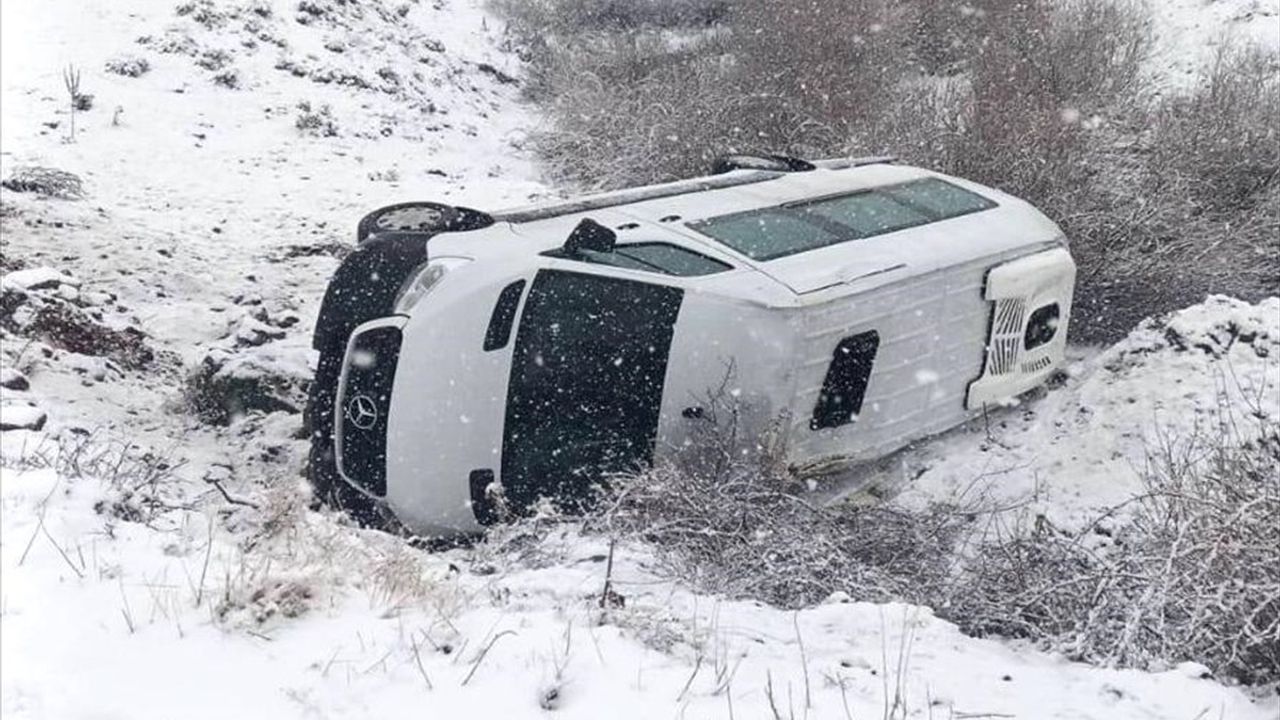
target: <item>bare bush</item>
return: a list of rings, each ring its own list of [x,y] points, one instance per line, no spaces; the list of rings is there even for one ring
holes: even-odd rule
[[[723,71],[714,64],[695,57],[662,58],[661,66],[639,72],[639,79],[625,80],[620,77],[636,69],[648,53],[648,41],[637,40],[625,51],[627,59],[619,67],[602,58],[591,64],[592,50],[585,48],[580,52],[585,61],[571,85],[561,86],[553,79],[551,112],[558,120],[556,130],[534,134],[551,174],[591,189],[615,188],[642,182],[662,182],[704,173],[718,154],[757,146],[760,136],[778,135],[775,120],[781,120],[787,109],[777,106],[774,112],[757,112],[772,100],[761,96],[725,94]]]
[[[916,512],[887,505],[819,504],[808,486],[785,467],[773,433],[746,447],[738,436],[736,405],[713,396],[702,430],[669,460],[640,472],[612,479],[587,523],[587,529],[653,544],[669,573],[702,590],[792,608],[808,606],[841,591],[856,600],[926,604],[968,634],[1028,638],[1078,659],[1108,666],[1164,668],[1189,660],[1206,664],[1220,675],[1248,684],[1280,680],[1280,527],[1280,425],[1259,409],[1224,407],[1218,424],[1185,437],[1164,437],[1151,448],[1142,495],[1102,513],[1081,531],[1059,531],[1046,517],[1023,514],[1021,507],[935,507]]]
[[[21,166],[14,169],[10,175],[0,185],[15,192],[33,193],[47,197],[66,199],[78,199],[85,195],[81,178],[73,173],[53,168],[34,166]]]
[[[1280,259],[1275,238],[1280,237],[1280,147],[1276,141],[1275,117],[1280,116],[1280,80],[1274,71],[1280,57],[1255,50],[1237,50],[1224,43],[1224,49],[1197,86],[1187,93],[1169,96],[1137,114],[1136,124],[1150,129],[1127,138],[1112,136],[1112,146],[1096,149],[1090,162],[1102,171],[1094,182],[1092,196],[1064,216],[1064,226],[1078,241],[1074,250],[1082,270],[1073,326],[1086,331],[1077,337],[1105,341],[1119,337],[1144,316],[1197,302],[1210,293],[1228,293],[1252,300],[1280,292]]]
[[[1092,179],[1090,117],[1113,111],[1116,100],[1128,100],[1136,86],[1140,67],[1149,47],[1141,6],[1107,0],[1074,0],[1062,3],[979,2],[974,10],[982,20],[976,35],[963,44],[963,82],[905,84],[885,104],[891,111],[874,119],[866,133],[853,132],[854,141],[867,149],[896,148],[913,161],[989,184],[1029,199],[1059,219],[1079,205],[1081,194],[1089,191]],[[902,104],[912,112],[903,116]]]
[[[1036,638],[1067,652],[1073,657],[1101,664],[1131,667],[1165,667],[1188,659],[1204,663],[1220,674],[1250,684],[1280,680],[1280,554],[1280,523],[1280,426],[1271,421],[1245,431],[1229,419],[1213,429],[1184,438],[1165,438],[1152,449],[1145,475],[1146,492],[1105,519],[1117,528],[1109,546],[1087,542],[1096,533],[1066,534],[1044,530],[990,542],[965,571],[950,598],[946,616],[970,633]],[[1122,512],[1131,517],[1114,520]]]
[[[724,0],[490,0],[490,4],[496,12],[508,18],[517,30],[534,27],[543,28],[558,36],[602,30],[627,30],[645,27],[662,28],[678,28],[707,25],[721,19],[726,13],[729,3]]]
[[[326,104],[314,107],[307,101],[298,103],[298,114],[295,121],[295,127],[305,135],[325,137],[334,137],[338,135],[338,127],[330,106]]]
[[[1195,93],[1173,97],[1156,107],[1153,119],[1150,163],[1153,170],[1146,178],[1145,192],[1159,195],[1170,189],[1181,192],[1188,201],[1188,215],[1242,211],[1271,210],[1270,230],[1276,230],[1275,190],[1280,181],[1280,144],[1277,140],[1276,118],[1280,116],[1280,56],[1258,50],[1234,50],[1226,43]]]
[[[46,436],[34,447],[24,447],[20,454],[0,456],[4,468],[17,470],[52,469],[59,477],[73,479],[87,478],[102,481],[107,493],[94,505],[97,512],[123,521],[150,523],[162,514],[185,505],[175,474],[184,463],[174,459],[170,453],[158,452],[107,436],[99,431],[67,431],[56,437]]]
[[[234,69],[228,69],[214,75],[212,79],[215,84],[228,89],[239,89],[241,81],[239,73]]]
[[[656,546],[673,573],[707,590],[735,597],[750,597],[789,609],[817,603],[839,590],[858,600],[883,601],[903,599],[921,602],[942,591],[952,559],[951,548],[967,520],[946,507],[915,514],[882,505],[864,506],[849,504],[826,507],[814,501],[805,482],[789,472],[774,433],[746,448],[738,436],[739,406],[725,394],[713,394],[704,405],[708,410],[697,436],[671,459],[641,472],[614,480],[589,527],[636,536]]]
[[[106,71],[115,74],[127,77],[137,78],[149,72],[151,68],[150,62],[145,57],[125,55],[109,59],[105,65]]]

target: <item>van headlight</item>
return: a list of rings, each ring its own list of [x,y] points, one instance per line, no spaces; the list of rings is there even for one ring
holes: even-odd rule
[[[434,289],[450,270],[470,262],[469,258],[453,257],[439,257],[431,260],[418,268],[404,284],[397,295],[394,307],[395,314],[406,314],[421,300]]]

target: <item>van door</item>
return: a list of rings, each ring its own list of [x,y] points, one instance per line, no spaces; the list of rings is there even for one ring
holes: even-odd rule
[[[589,498],[590,487],[608,473],[632,469],[652,461],[671,342],[683,295],[683,289],[616,277],[545,268],[537,273],[525,303],[513,352],[502,447],[501,480],[508,501],[518,510],[546,495],[571,510]]]

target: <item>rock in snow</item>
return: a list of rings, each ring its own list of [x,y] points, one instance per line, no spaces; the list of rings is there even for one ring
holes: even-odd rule
[[[20,391],[28,390],[30,386],[28,379],[20,372],[11,368],[0,368],[0,387],[11,390]]]
[[[60,270],[48,267],[37,267],[10,272],[0,280],[0,288],[27,291],[37,290],[56,289],[63,284],[74,288],[80,286],[80,281],[73,276]]]
[[[0,407],[0,431],[17,430],[17,429],[38,431],[44,427],[47,417],[44,411],[35,406],[23,404],[7,404]]]
[[[295,352],[272,351],[262,348],[234,352],[219,348],[208,352],[188,378],[187,397],[193,411],[204,420],[216,424],[228,424],[234,417],[250,411],[300,413],[306,401],[306,390],[311,374],[307,359],[307,349]]]
[[[1196,679],[1205,679],[1212,678],[1213,674],[1211,670],[1203,664],[1192,661],[1187,661],[1180,664],[1175,668],[1177,672],[1189,678]]]

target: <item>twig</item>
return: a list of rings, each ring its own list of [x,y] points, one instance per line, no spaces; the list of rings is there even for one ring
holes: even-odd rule
[[[214,521],[212,515],[209,519],[209,531],[208,531],[206,552],[195,600],[195,607],[200,607],[203,595],[203,589],[210,560],[213,542]]]
[[[804,675],[805,693],[805,703],[806,711],[812,707],[810,688],[810,683],[806,652],[798,623],[798,611],[793,613],[793,626],[795,631],[801,657]]]
[[[66,563],[80,579],[84,578],[82,571],[76,566],[63,549],[53,538],[49,533],[42,520],[39,524],[39,528],[47,539],[55,548]]]
[[[462,686],[466,686],[477,670],[479,666],[489,651],[499,639],[507,635],[516,635],[515,631],[511,630],[504,630],[493,637],[481,652],[473,663],[470,671],[461,683]]]
[[[428,690],[434,690],[433,685],[426,671],[420,656],[419,649],[416,638],[412,638],[411,646],[417,668],[426,685]]]
[[[682,700],[689,689],[691,685],[701,668],[703,661],[703,657],[700,653],[696,659],[694,668],[679,694],[677,696],[677,701]]]
[[[221,481],[215,478],[206,477],[205,482],[215,487],[228,503],[258,509],[259,505],[254,502],[234,497],[229,494],[226,489],[222,486]]]
[[[766,695],[770,709],[772,713],[774,720],[782,720],[782,716],[776,705],[774,696],[771,670],[767,670],[766,675]]]

